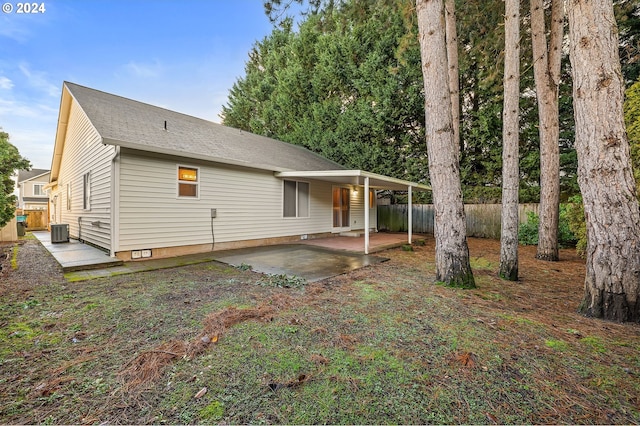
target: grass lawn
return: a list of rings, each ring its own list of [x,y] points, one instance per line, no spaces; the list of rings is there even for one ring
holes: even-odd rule
[[[78,282],[67,282],[48,253],[35,240],[1,246],[0,301],[0,423],[91,424],[109,423],[144,424],[252,423],[257,424],[387,424],[464,423],[469,424],[594,423],[619,424],[640,423],[640,325],[611,323],[582,317],[575,312],[582,296],[584,264],[570,249],[561,251],[562,262],[535,261],[535,247],[521,247],[520,282],[513,283],[497,279],[499,241],[470,239],[470,251],[478,290],[447,289],[434,283],[433,239],[409,252],[398,248],[381,253],[390,261],[300,288],[281,288],[268,285],[261,275],[213,262],[171,269]]]

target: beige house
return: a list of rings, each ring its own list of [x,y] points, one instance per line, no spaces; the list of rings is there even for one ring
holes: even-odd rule
[[[347,232],[363,232],[365,236],[364,252],[368,251],[368,234],[363,231],[376,229],[376,189],[429,190],[426,186],[358,170],[349,170],[304,148],[96,90],[64,82],[49,184],[52,224],[68,224],[70,236],[98,247],[123,260],[164,257],[222,249],[280,243]]]
[[[46,211],[49,200],[48,196],[45,192],[44,187],[50,182],[50,175],[49,170],[41,169],[33,169],[28,171],[23,170],[18,171],[17,180],[18,194],[18,208],[24,210],[41,210]]]

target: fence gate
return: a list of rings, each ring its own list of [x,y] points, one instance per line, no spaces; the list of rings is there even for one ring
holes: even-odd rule
[[[22,215],[26,215],[26,226],[27,230],[31,231],[36,230],[46,230],[48,225],[48,218],[46,210],[23,210]]]

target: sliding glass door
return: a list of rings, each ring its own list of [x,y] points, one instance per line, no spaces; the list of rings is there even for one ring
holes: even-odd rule
[[[333,215],[333,224],[334,232],[344,231],[350,229],[350,189],[341,187],[333,187],[333,207],[332,211]]]

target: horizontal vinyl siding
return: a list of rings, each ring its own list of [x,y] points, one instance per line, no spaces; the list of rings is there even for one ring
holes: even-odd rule
[[[160,156],[149,156],[135,151],[121,150],[120,187],[119,247],[115,251],[122,251],[147,248],[158,248],[212,243],[210,208],[217,208],[217,216],[213,221],[216,242],[228,242],[326,232],[331,232],[331,185],[325,182],[306,180],[310,185],[310,218],[283,218],[283,180],[274,177],[272,172],[211,163],[200,163],[189,160],[182,161]],[[199,167],[199,199],[177,198],[177,165]]]
[[[354,230],[360,229],[364,229],[364,212],[363,208],[364,202],[364,191],[360,187],[357,193],[352,190],[350,192],[351,196],[350,215],[350,228]]]
[[[61,223],[69,223],[70,235],[109,250],[110,248],[111,226],[110,203],[111,189],[110,185],[111,161],[115,147],[102,145],[100,137],[86,116],[74,101],[71,105],[71,109],[58,182],[59,186],[56,195],[58,194],[56,218]],[[90,210],[83,210],[83,174],[90,172]],[[71,210],[67,210],[67,184],[71,184]]]

